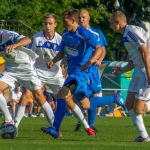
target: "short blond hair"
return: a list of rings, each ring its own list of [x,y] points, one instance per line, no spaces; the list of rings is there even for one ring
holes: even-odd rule
[[[53,13],[47,13],[44,15],[44,19],[43,20],[47,19],[48,18],[52,18],[56,21],[54,22],[57,22],[57,18],[55,14]]]

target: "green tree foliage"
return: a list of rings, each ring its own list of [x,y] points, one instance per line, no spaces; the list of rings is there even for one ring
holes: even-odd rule
[[[43,26],[42,22],[43,20],[43,15],[48,12],[52,12],[56,14],[58,19],[58,23],[57,32],[62,33],[64,28],[62,22],[61,15],[63,11],[69,8],[73,8],[78,9],[85,8],[89,10],[91,17],[91,26],[98,28],[102,30],[106,37],[108,42],[108,46],[107,48],[109,56],[109,59],[113,59],[115,58],[113,52],[112,54],[112,50],[119,49],[119,52],[120,50],[122,54],[125,54],[124,48],[121,43],[122,43],[121,36],[117,34],[113,33],[109,27],[109,18],[113,11],[115,11],[114,4],[115,0],[61,0],[0,0],[0,21],[1,19],[8,20],[13,19],[19,20],[23,22],[35,30],[35,31],[42,30]],[[150,19],[150,0],[119,0],[120,5],[119,9],[122,9],[127,15],[129,19],[130,20],[139,22],[139,20],[143,20],[146,21]]]

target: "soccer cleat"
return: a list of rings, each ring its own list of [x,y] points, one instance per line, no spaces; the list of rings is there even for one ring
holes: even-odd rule
[[[125,111],[126,109],[125,102],[123,98],[122,97],[121,92],[118,92],[114,94],[115,98],[115,102],[118,106],[122,106]]]
[[[50,127],[46,128],[42,127],[41,130],[45,133],[49,134],[54,138],[58,138],[59,136],[59,135],[55,128],[54,127]]]
[[[150,142],[150,137],[149,136],[146,138],[144,138],[140,136],[139,136],[133,141],[136,142]]]
[[[62,137],[63,136],[61,131],[56,132],[58,133],[59,137]]]
[[[96,131],[95,131],[91,128],[86,128],[86,132],[89,134],[87,135],[96,136]]]

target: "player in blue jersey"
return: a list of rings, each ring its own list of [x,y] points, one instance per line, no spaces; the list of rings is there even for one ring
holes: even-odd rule
[[[112,103],[116,103],[118,105],[122,105],[124,108],[125,106],[124,102],[119,93],[115,93],[114,95],[110,96],[101,97],[100,95],[102,92],[101,80],[100,75],[100,65],[102,61],[105,56],[106,51],[105,48],[107,45],[106,39],[102,32],[99,30],[91,27],[90,24],[90,17],[89,12],[85,9],[81,9],[80,14],[80,21],[81,25],[91,32],[96,38],[100,45],[103,49],[103,51],[102,55],[101,55],[96,63],[90,67],[91,71],[90,78],[90,87],[92,90],[92,95],[90,98],[90,104],[91,102],[90,108],[88,111],[88,122],[91,128],[94,128],[94,125],[96,117],[96,113],[97,107],[103,107]],[[77,131],[81,125],[78,123],[75,130]]]
[[[129,86],[128,93],[126,101],[126,105],[129,113],[133,122],[140,134],[135,140],[135,142],[150,142],[150,138],[147,132],[144,124],[142,115],[147,112],[150,111],[150,60],[149,56],[150,52],[150,37],[149,39],[146,32],[143,28],[136,26],[127,24],[127,19],[124,13],[120,11],[116,11],[111,17],[110,24],[110,26],[114,32],[120,33],[123,35],[123,39],[125,47],[128,53],[129,59],[130,60],[128,64],[125,68],[117,68],[114,70],[114,74],[120,74],[124,72],[126,72],[134,68],[134,72]]]
[[[76,10],[68,10],[63,13],[63,23],[67,30],[64,33],[62,37],[62,41],[60,46],[61,51],[58,54],[53,60],[48,63],[48,66],[51,68],[54,64],[65,56],[66,56],[67,60],[68,69],[67,70],[68,76],[61,90],[59,91],[58,96],[61,95],[61,97],[65,98],[67,105],[77,117],[84,126],[86,130],[87,133],[91,135],[96,135],[95,131],[90,128],[83,115],[79,107],[75,104],[74,100],[80,101],[80,103],[81,107],[85,110],[89,109],[90,105],[89,99],[88,98],[92,93],[88,84],[89,78],[90,72],[89,74],[89,69],[92,64],[95,63],[103,51],[99,44],[93,35],[87,30],[81,26],[78,25],[78,14]],[[91,51],[91,46],[95,52]]]
[[[94,126],[95,121],[96,117],[96,111],[97,107],[108,105],[112,103],[117,103],[117,105],[123,105],[124,107],[124,101],[122,101],[122,99],[120,95],[116,94],[115,95],[101,98],[99,97],[98,96],[101,91],[101,81],[99,71],[99,66],[105,55],[105,47],[107,44],[106,40],[102,32],[96,29],[90,27],[89,23],[90,17],[88,11],[83,9],[80,14],[80,21],[82,25],[83,26],[89,30],[102,47],[103,49],[103,51],[100,56],[98,61],[96,61],[94,65],[90,65],[93,67],[90,67],[90,72],[91,72],[89,77],[90,79],[90,87],[92,90],[92,95],[94,95],[90,98],[91,104],[91,106],[89,110],[88,111],[88,121],[91,128],[95,127]],[[61,118],[61,121],[55,117],[54,125],[57,131],[59,132],[61,124],[62,118],[63,118],[65,114],[60,112],[58,116]],[[66,110],[66,109],[65,105],[61,105],[61,110]],[[80,122],[78,122],[78,123],[75,130],[78,130],[80,126]],[[94,52],[92,48],[91,49],[92,54]],[[47,128],[43,128],[43,130],[47,130]],[[96,97],[93,97],[94,96]]]

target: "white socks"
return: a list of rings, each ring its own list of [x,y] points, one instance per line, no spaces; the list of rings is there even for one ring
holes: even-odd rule
[[[41,106],[44,111],[45,114],[48,121],[51,127],[52,125],[53,127],[54,118],[54,114],[52,109],[48,102],[47,101]]]
[[[129,111],[129,112],[132,120],[137,129],[140,133],[140,134],[143,138],[147,138],[148,137],[148,133],[147,132],[144,124],[142,115],[136,115],[134,111],[132,110]]]
[[[5,118],[5,122],[11,122],[12,120],[11,114],[10,113],[8,109],[6,100],[2,93],[0,93],[0,108]]]
[[[26,106],[19,106],[17,112],[17,113],[14,120],[15,123],[15,127],[18,128],[18,127],[20,123],[20,122],[24,116],[24,114]]]
[[[88,128],[89,128],[89,126],[81,110],[78,105],[75,104],[75,106],[73,110],[72,111],[81,123],[84,125],[85,129]]]

